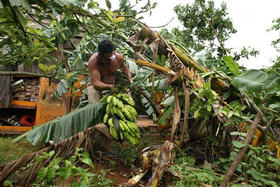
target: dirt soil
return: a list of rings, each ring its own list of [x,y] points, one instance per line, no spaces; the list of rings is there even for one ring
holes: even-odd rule
[[[104,153],[99,153],[99,158],[94,161],[95,166],[98,173],[101,169],[107,171],[107,178],[113,180],[116,186],[126,186],[129,179],[133,177],[133,172],[136,167],[134,162],[141,151],[143,149],[150,146],[157,145],[161,145],[167,138],[162,135],[161,131],[156,128],[148,128],[150,129],[144,128],[146,129],[142,129],[141,138],[138,145],[134,146],[128,141],[120,142],[111,142],[110,147],[112,151],[110,154]],[[145,181],[140,181],[140,185],[145,185]],[[150,178],[147,175],[146,179]]]

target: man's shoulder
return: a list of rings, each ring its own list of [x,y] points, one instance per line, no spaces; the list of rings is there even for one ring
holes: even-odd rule
[[[123,60],[124,58],[120,53],[116,52],[115,51],[116,58],[119,60]]]
[[[90,58],[88,63],[90,64],[91,63],[96,63],[99,59],[98,53],[96,53],[92,54],[92,56]]]
[[[90,58],[88,62],[88,67],[95,68],[97,68],[99,59],[98,53],[94,53]]]

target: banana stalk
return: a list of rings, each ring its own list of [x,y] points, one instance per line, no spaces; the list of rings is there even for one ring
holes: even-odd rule
[[[145,66],[158,70],[164,73],[164,74],[171,75],[175,75],[175,72],[168,68],[163,67],[157,64],[151,63],[147,61],[138,59],[137,61],[136,59],[136,62],[138,65]]]

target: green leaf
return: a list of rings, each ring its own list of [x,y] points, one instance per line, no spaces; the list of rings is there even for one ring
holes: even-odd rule
[[[246,173],[253,175],[251,176],[253,177],[257,180],[261,180],[263,178],[261,174],[259,172],[252,168],[253,169],[249,169]]]
[[[30,4],[29,4],[28,0],[10,0],[11,5],[14,6],[21,6],[26,9],[31,10]]]
[[[173,95],[169,97],[164,100],[161,104],[164,105],[169,105],[167,106],[172,105],[174,104],[174,96]]]
[[[57,90],[58,94],[61,96],[68,92],[68,89],[69,87],[66,80],[62,79],[58,85]]]
[[[157,123],[157,124],[162,125],[166,123],[166,120],[173,111],[173,107],[171,104],[168,108],[167,107],[161,117]]]
[[[227,67],[229,68],[230,72],[234,74],[235,76],[240,75],[239,67],[238,63],[237,63],[234,61],[232,56],[225,56],[223,59]]]
[[[112,8],[111,3],[109,0],[105,0],[106,6],[109,8],[107,9],[111,9]]]
[[[64,180],[73,176],[73,174],[72,167],[67,167],[59,169],[58,175],[63,179],[61,180]]]
[[[280,77],[277,75],[273,74],[269,74],[269,76],[267,80],[265,82],[265,86],[267,89],[271,89],[276,86],[277,86],[277,83],[279,86],[280,81]]]
[[[8,186],[12,187],[13,186],[13,182],[9,180],[5,180],[3,184],[4,186]],[[0,3],[1,5],[1,1]]]
[[[277,103],[271,104],[270,103],[269,108],[274,109],[275,109],[279,110],[280,108],[280,102],[275,102]]]
[[[207,105],[207,109],[210,113],[212,110],[212,105]]]
[[[237,148],[241,148],[245,146],[245,144],[239,141],[234,140],[233,142],[232,140],[232,144]]]
[[[265,84],[264,83],[267,79],[267,74],[262,71],[258,70],[248,70],[248,71],[244,73],[239,76],[234,78],[232,81],[232,85],[236,88],[241,91],[260,91],[264,88]]]
[[[99,123],[103,121],[103,117],[106,111],[103,103],[90,104],[83,108],[74,111],[61,117],[55,119],[39,126],[35,128],[28,132],[26,139],[34,145],[41,143],[46,143],[50,141],[54,141],[55,142],[63,140],[72,136],[79,132],[84,130],[89,127]],[[72,127],[72,122],[74,125]],[[72,128],[75,130],[72,131]]]
[[[200,112],[200,108],[198,109],[194,112],[194,113],[193,117],[196,118],[200,115],[199,110]]]
[[[237,135],[240,136],[246,137],[247,135],[247,133],[245,133],[234,131],[235,132],[231,132],[230,135],[235,136]]]
[[[98,3],[94,1],[92,1],[88,3],[88,7],[89,9],[98,7]]]
[[[47,175],[48,171],[48,168],[44,167],[42,167],[39,171],[37,175],[36,182],[36,183],[40,183],[44,180]]]
[[[135,64],[135,60],[129,58],[127,59],[126,60],[127,64],[128,62],[128,67],[131,73],[136,74],[137,73],[139,69],[136,63]]]
[[[109,12],[105,12],[105,13],[109,19],[114,25],[115,21],[113,17],[113,12],[111,11],[107,11]],[[107,31],[108,34],[112,34],[115,32],[111,31]]]
[[[91,159],[87,157],[88,158],[82,158],[80,161],[88,165],[93,169],[94,169],[94,165]]]

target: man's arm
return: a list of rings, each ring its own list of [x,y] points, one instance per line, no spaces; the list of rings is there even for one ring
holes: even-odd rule
[[[104,90],[113,89],[115,87],[114,84],[107,84],[101,81],[101,75],[97,67],[97,60],[98,60],[96,56],[92,56],[89,61],[88,64],[89,71],[90,75],[90,81],[94,88],[98,90]]]
[[[132,83],[133,82],[132,79],[131,74],[129,69],[124,62],[124,58],[121,56],[120,60],[121,64],[121,68],[123,72],[127,75],[129,82]]]

